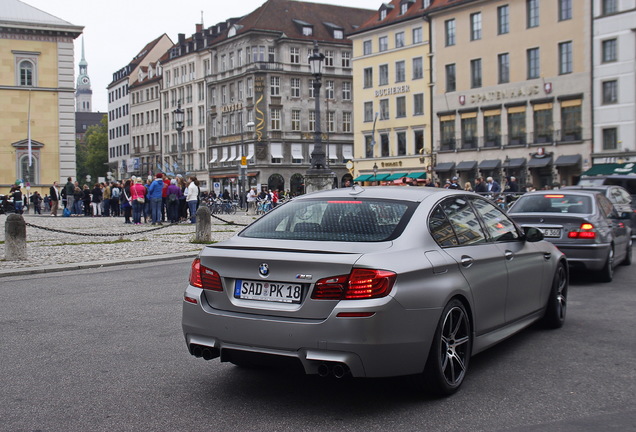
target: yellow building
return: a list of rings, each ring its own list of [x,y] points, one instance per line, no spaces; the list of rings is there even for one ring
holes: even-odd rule
[[[0,158],[2,165],[0,172],[0,193],[7,193],[10,186],[21,180],[26,186],[48,194],[48,188],[54,181],[65,182],[67,177],[76,175],[75,140],[74,41],[81,33],[83,29],[16,0],[3,0],[0,16],[0,119]]]
[[[353,42],[354,110],[354,180],[360,182],[387,182],[403,183],[425,179],[433,164],[431,157],[432,140],[430,82],[431,77],[429,23],[423,18],[430,1],[394,0],[389,3],[384,3],[372,17],[349,37]]]

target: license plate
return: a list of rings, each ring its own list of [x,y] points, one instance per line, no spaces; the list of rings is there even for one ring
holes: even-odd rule
[[[555,228],[541,228],[542,233],[543,231],[544,237],[555,238],[559,238],[561,235],[561,229]]]
[[[235,280],[234,298],[272,302],[293,303],[300,303],[302,295],[302,285],[278,282],[247,280]]]

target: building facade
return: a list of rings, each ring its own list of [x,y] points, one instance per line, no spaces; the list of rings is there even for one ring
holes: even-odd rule
[[[592,155],[593,164],[636,162],[636,0],[594,0],[593,24],[594,28],[593,46],[594,72],[593,86],[595,95],[594,104],[594,145]]]
[[[575,184],[583,170],[590,164],[589,156],[592,148],[591,35],[591,2],[561,0],[548,2],[536,0],[513,0],[507,1],[479,0],[458,2],[439,0],[429,14],[433,27],[434,77],[433,116],[436,160],[435,173],[442,180],[456,176],[462,181],[472,180],[478,175],[491,176],[500,181],[514,175],[520,184],[532,184],[535,188],[550,187],[556,184]]]
[[[76,175],[74,99],[74,40],[82,33],[83,27],[77,26],[16,0],[5,0],[0,13],[0,117],[2,121],[0,128],[0,155],[4,166],[0,173],[0,188],[6,188],[18,182],[48,194],[48,186],[55,181],[61,181]]]
[[[208,123],[210,177],[214,190],[241,193],[241,186],[256,186],[298,194],[305,192],[305,173],[311,166],[311,155],[314,148],[314,131],[320,131],[329,169],[335,173],[334,186],[339,186],[352,177],[346,168],[346,162],[353,159],[353,73],[351,41],[345,36],[366,21],[372,10],[284,0],[269,0],[259,8],[231,25],[217,37],[211,49],[211,69],[207,80],[209,113]],[[324,56],[321,92],[316,95],[307,58],[313,51],[315,40],[318,44],[319,50]],[[247,163],[244,183],[239,169],[244,156]],[[320,112],[317,117],[315,107],[316,97],[320,97]],[[320,129],[316,129],[317,118],[321,119]]]
[[[431,51],[429,22],[423,18],[430,2],[402,0],[394,0],[390,3],[382,4],[364,25],[350,36],[353,42],[353,60],[355,104],[354,126],[355,138],[354,180],[372,184],[380,182],[396,184],[412,183],[430,176],[434,163],[432,155],[431,100]]]

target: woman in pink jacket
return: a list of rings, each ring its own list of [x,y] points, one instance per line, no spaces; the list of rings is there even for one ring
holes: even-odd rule
[[[135,184],[131,186],[131,195],[133,214],[133,222],[136,226],[141,224],[141,215],[144,207],[146,191],[146,188],[144,187],[142,179],[139,177],[135,179]]]

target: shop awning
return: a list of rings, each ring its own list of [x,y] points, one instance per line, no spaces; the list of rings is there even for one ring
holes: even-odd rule
[[[503,166],[504,168],[513,169],[520,168],[526,165],[526,158],[513,158],[511,159],[506,160],[508,161],[504,161]]]
[[[457,166],[456,170],[459,171],[469,171],[475,169],[477,165],[477,161],[461,161]]]
[[[531,158],[528,162],[528,168],[541,168],[546,167],[552,164],[552,158],[550,155],[549,157],[537,158]]]
[[[582,176],[607,175],[618,174],[627,175],[632,174],[636,174],[636,163],[626,163],[622,164],[612,163],[606,164],[600,164],[594,165],[586,171],[582,173]]]
[[[384,180],[389,181],[396,180],[401,178],[407,176],[407,173],[396,173],[390,175]]]
[[[501,160],[499,159],[495,159],[491,160],[484,160],[479,163],[479,169],[482,170],[491,170],[498,169],[501,165]]]
[[[358,182],[369,181],[370,178],[373,177],[373,174],[363,174],[353,179],[354,182]]]
[[[578,155],[562,155],[557,158],[554,164],[559,167],[568,167],[573,166],[580,165],[582,157],[581,156],[581,155],[576,154]]]
[[[453,162],[443,162],[445,163],[440,163],[435,166],[434,169],[437,172],[445,172],[450,171],[455,168],[455,163]]]
[[[412,172],[414,173],[410,173],[406,176],[412,179],[418,180],[421,179],[426,179],[427,177],[427,173],[425,172]]]
[[[372,176],[366,181],[385,181],[391,175],[389,174],[377,174],[376,176]]]

